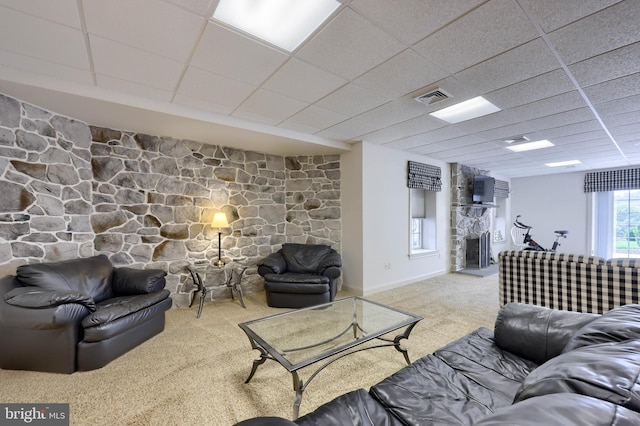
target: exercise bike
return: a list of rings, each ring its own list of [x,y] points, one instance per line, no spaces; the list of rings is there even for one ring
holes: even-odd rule
[[[558,230],[554,231],[555,236],[555,240],[551,249],[547,249],[542,246],[532,238],[530,234],[531,226],[526,225],[519,221],[521,215],[517,215],[515,220],[513,224],[515,227],[526,230],[523,242],[527,245],[524,250],[536,251],[555,252],[560,245],[558,240],[561,238],[567,238],[569,231],[567,230]]]

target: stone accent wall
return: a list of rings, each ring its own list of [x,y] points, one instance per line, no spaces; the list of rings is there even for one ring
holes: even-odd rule
[[[247,268],[243,288],[246,293],[262,290],[262,280],[257,273],[256,263],[286,242],[326,244],[341,250],[340,161],[339,155],[286,157],[188,141],[91,126],[0,94],[0,260],[0,276],[11,274],[21,264],[106,254],[116,266],[165,269],[168,273],[167,285],[177,306],[188,304],[193,285],[185,266],[194,261],[218,257],[218,231],[208,226],[217,211],[226,213],[231,228],[223,230],[222,250],[225,261],[239,259]],[[206,273],[205,286],[212,287],[211,298],[231,297],[224,284],[223,271]]]
[[[460,270],[465,268],[466,256],[466,240],[468,236],[473,235],[477,236],[491,229],[491,223],[490,212],[488,208],[481,208],[473,207],[473,178],[475,174],[488,175],[488,171],[484,171],[456,163],[451,165],[451,189],[452,193],[451,222],[451,267],[453,272]]]

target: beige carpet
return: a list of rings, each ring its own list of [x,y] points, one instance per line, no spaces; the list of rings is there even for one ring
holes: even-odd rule
[[[19,371],[0,370],[0,402],[7,403],[63,402],[70,403],[71,425],[230,425],[247,418],[262,415],[273,415],[291,418],[294,393],[291,374],[273,360],[261,365],[250,384],[243,384],[258,353],[251,350],[248,340],[237,324],[242,322],[285,311],[267,307],[262,293],[245,296],[246,310],[236,302],[227,300],[206,304],[201,319],[196,319],[196,303],[192,309],[175,309],[168,312],[165,331],[99,370],[66,375]],[[423,316],[405,343],[412,361],[481,326],[492,328],[498,308],[498,276],[483,278],[458,274],[449,274],[393,290],[372,295],[370,299]],[[401,354],[388,347],[365,351],[340,359],[316,376],[305,392],[300,411],[301,415],[345,392],[362,387],[367,388],[406,365]],[[312,366],[300,371],[303,381],[314,371]],[[350,296],[345,291],[337,297]]]

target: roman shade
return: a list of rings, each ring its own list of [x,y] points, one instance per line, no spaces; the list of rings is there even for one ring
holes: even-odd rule
[[[584,183],[584,192],[600,192],[622,190],[640,189],[640,169],[636,168],[637,169],[623,169],[603,171],[586,173]]]
[[[442,184],[441,177],[441,168],[436,166],[410,161],[408,163],[408,179],[407,184],[408,188],[424,189],[431,191],[441,191]]]

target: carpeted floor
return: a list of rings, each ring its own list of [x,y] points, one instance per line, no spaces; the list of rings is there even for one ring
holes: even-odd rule
[[[66,375],[20,371],[0,370],[0,403],[66,402],[70,404],[71,425],[231,425],[246,418],[263,415],[271,415],[291,418],[294,395],[291,374],[276,362],[268,361],[261,365],[250,384],[243,384],[258,353],[252,350],[238,323],[286,311],[267,307],[263,292],[245,296],[246,310],[236,302],[228,300],[205,304],[201,319],[196,319],[196,309],[174,309],[168,312],[165,331],[99,370]],[[498,309],[498,275],[483,278],[459,274],[449,274],[373,295],[367,298],[425,317],[415,327],[405,346],[414,360],[481,326],[492,328]],[[406,365],[401,354],[389,347],[365,351],[342,358],[318,374],[305,391],[300,411],[301,416],[345,392],[362,387],[366,389]],[[314,371],[312,366],[299,372],[303,381]],[[351,295],[343,291],[338,297]]]

